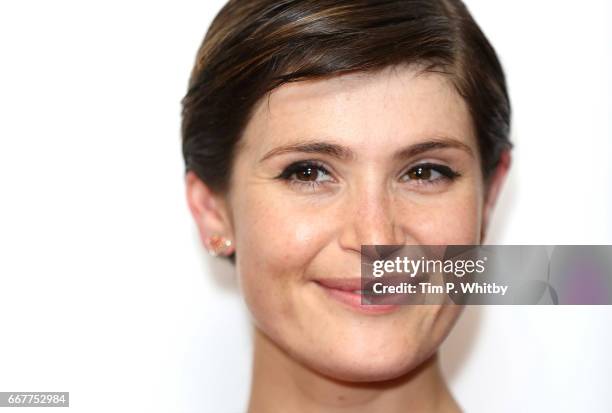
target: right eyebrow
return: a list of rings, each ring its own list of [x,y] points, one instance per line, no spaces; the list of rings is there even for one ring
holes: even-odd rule
[[[260,160],[261,163],[265,160],[277,155],[294,152],[309,153],[316,153],[325,154],[341,160],[351,160],[356,158],[355,153],[350,149],[348,147],[331,142],[317,141],[309,141],[307,142],[303,142],[285,145],[273,149],[265,154]]]

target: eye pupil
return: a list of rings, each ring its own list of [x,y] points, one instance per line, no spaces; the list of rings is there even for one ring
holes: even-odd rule
[[[301,170],[297,172],[297,175],[298,179],[305,181],[315,181],[318,173],[316,169],[314,169],[311,167],[306,167]]]
[[[426,180],[431,178],[431,168],[418,167],[409,172],[409,174],[411,179],[424,179]]]

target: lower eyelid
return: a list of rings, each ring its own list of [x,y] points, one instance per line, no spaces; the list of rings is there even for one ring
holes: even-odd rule
[[[320,187],[324,187],[324,183],[314,182],[307,182],[295,180],[288,180],[286,183],[289,187],[296,191],[305,193],[312,192],[319,192]]]

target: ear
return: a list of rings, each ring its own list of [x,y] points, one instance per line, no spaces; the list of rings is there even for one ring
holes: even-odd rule
[[[502,151],[500,159],[490,179],[485,194],[482,223],[481,228],[481,242],[484,241],[488,228],[491,216],[498,198],[499,194],[507,176],[511,163],[511,154],[509,149]]]
[[[209,242],[210,237],[214,235],[220,235],[233,241],[233,229],[230,217],[227,200],[223,196],[214,194],[206,184],[192,171],[188,171],[185,177],[187,202],[191,213],[197,226],[202,244],[208,249],[212,248]],[[234,250],[233,242],[231,247],[225,250],[224,255],[230,255]]]

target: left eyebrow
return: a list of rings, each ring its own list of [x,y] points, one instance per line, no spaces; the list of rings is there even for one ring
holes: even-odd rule
[[[429,151],[437,149],[445,149],[452,148],[462,150],[474,158],[474,154],[472,148],[466,144],[458,140],[451,138],[438,138],[413,144],[396,152],[393,157],[394,159],[399,160],[410,158]]]
[[[274,156],[292,152],[325,154],[340,160],[351,160],[356,159],[356,155],[350,148],[333,142],[319,141],[308,141],[280,146],[271,150],[264,155],[259,161],[262,162]],[[413,157],[431,150],[452,148],[461,150],[473,157],[475,156],[471,147],[460,141],[452,138],[442,137],[412,144],[401,149],[394,153],[393,160],[400,160]]]

